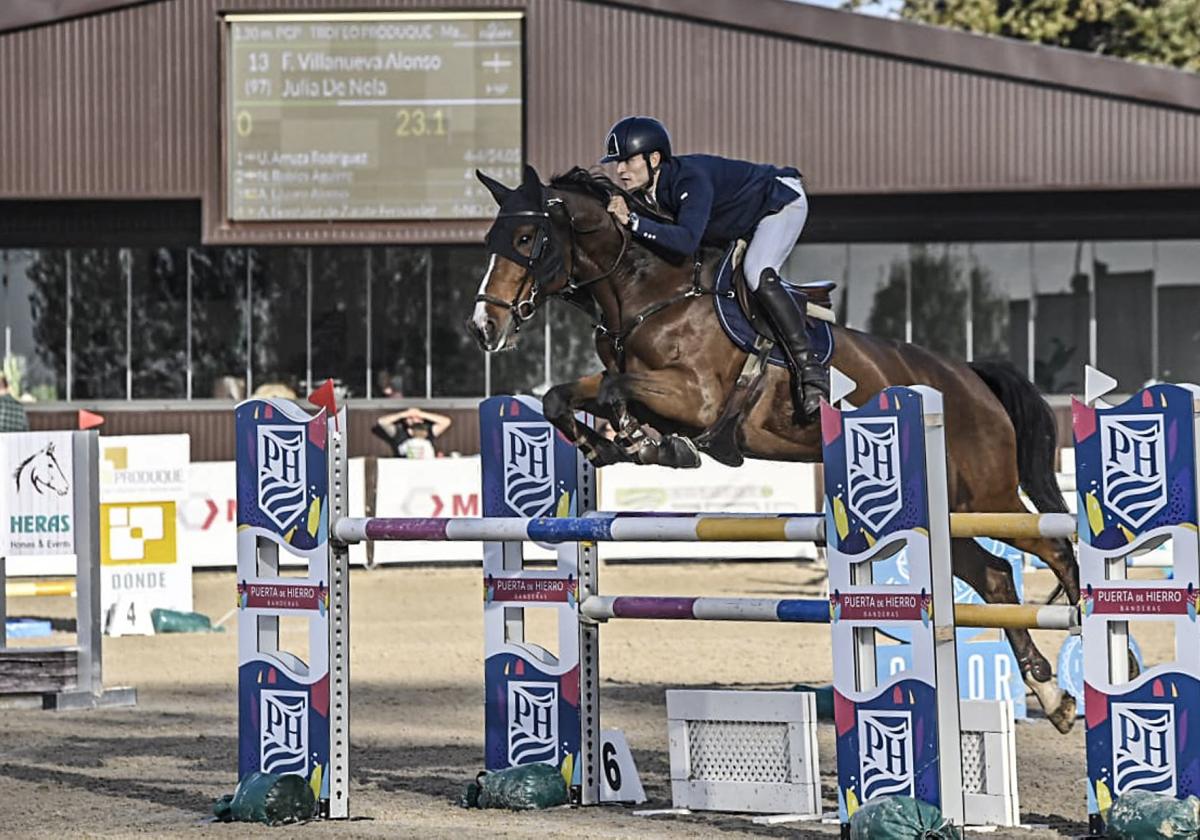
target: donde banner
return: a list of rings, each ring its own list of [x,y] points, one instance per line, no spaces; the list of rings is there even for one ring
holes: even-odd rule
[[[100,493],[101,607],[109,633],[151,633],[150,613],[155,607],[189,612],[193,609],[191,565],[181,552],[177,518],[179,508],[186,499],[190,464],[190,436],[180,435],[117,436],[100,438]]]

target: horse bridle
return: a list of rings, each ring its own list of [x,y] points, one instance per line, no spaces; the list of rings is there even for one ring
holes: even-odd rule
[[[543,209],[501,212],[495,219],[530,219],[539,230],[527,258],[509,246],[501,255],[524,267],[525,271],[512,300],[508,301],[481,291],[475,297],[475,303],[487,303],[511,312],[514,332],[519,332],[522,324],[532,318],[539,305],[539,294],[548,297],[569,296],[611,276],[623,260],[629,244],[629,237],[610,213],[604,213],[623,240],[621,249],[611,267],[601,274],[582,282],[576,281],[575,270],[577,263],[577,236],[591,235],[607,227],[604,223],[588,230],[579,230],[569,209],[561,198],[549,198],[545,202]],[[567,283],[560,289],[549,294],[542,291],[550,280],[543,275],[556,273],[557,268],[553,262],[543,264],[549,249],[553,248],[552,230],[553,224],[552,211],[559,206],[566,212],[570,237],[570,266]],[[528,287],[528,297],[523,297]]]

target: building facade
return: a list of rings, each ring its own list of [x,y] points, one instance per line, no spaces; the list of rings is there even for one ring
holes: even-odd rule
[[[523,13],[525,159],[545,176],[596,161],[609,124],[626,113],[656,113],[671,127],[677,148],[797,165],[811,193],[811,221],[787,268],[791,279],[836,279],[842,322],[966,359],[1008,357],[1051,395],[1079,390],[1083,363],[1098,364],[1131,390],[1152,379],[1200,379],[1200,76],[776,0],[656,0],[646,3],[575,0],[499,0],[471,6]],[[19,4],[0,12],[0,269],[3,278],[6,367],[43,406],[129,400],[129,408],[186,409],[179,403],[236,399],[270,383],[300,392],[332,376],[352,399],[472,399],[500,392],[529,392],[594,369],[589,324],[571,308],[550,306],[513,352],[486,359],[462,330],[486,264],[482,220],[232,223],[223,212],[221,16],[241,11],[333,12],[310,0],[160,0],[140,3],[74,0],[53,5]],[[363,10],[446,10],[448,4],[369,0]]]

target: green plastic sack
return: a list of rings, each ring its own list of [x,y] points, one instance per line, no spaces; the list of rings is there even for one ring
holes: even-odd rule
[[[569,796],[567,784],[559,770],[547,764],[530,764],[488,773],[480,773],[474,782],[468,784],[462,800],[463,807],[496,808],[515,810],[543,809],[566,804]]]
[[[1106,836],[1115,840],[1156,840],[1160,838],[1195,838],[1200,831],[1200,800],[1193,796],[1180,800],[1168,795],[1133,790],[1122,794],[1109,811],[1106,826]]]
[[[249,775],[239,782],[233,794],[221,797],[212,807],[215,815],[220,822],[260,822],[273,826],[310,820],[316,816],[318,806],[314,793],[304,777],[294,774],[272,774],[256,772]]]
[[[200,613],[176,611],[162,608],[151,609],[151,620],[156,633],[214,632],[213,628],[209,617]]]
[[[961,840],[961,832],[944,819],[936,807],[912,798],[896,796],[872,800],[859,809],[850,819],[850,840]]]

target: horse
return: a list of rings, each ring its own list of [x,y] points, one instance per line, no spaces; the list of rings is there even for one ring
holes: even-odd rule
[[[727,406],[750,355],[735,347],[718,322],[710,297],[720,253],[682,262],[639,241],[606,210],[609,197],[620,194],[643,215],[656,211],[603,176],[577,167],[543,185],[536,171],[527,165],[521,186],[512,189],[476,171],[500,209],[486,237],[488,263],[466,328],[484,352],[495,353],[515,347],[521,328],[547,301],[557,298],[590,312],[596,320],[596,347],[602,369],[576,380],[549,388],[543,399],[544,415],[598,467],[625,461],[684,467],[699,466],[698,450],[737,464],[742,457],[819,463],[822,455],[819,421],[794,422],[786,369],[768,366],[757,389],[731,416]],[[1067,512],[1054,472],[1056,428],[1052,410],[1033,384],[1010,363],[965,363],[904,343],[833,325],[834,351],[830,362],[858,386],[846,399],[857,405],[888,386],[928,385],[943,393],[948,467],[948,494],[951,511],[1026,513],[1018,491],[1022,488],[1039,512]],[[1025,680],[1058,731],[1069,732],[1075,719],[1075,700],[1056,686],[1050,666],[1025,628],[1005,630]],[[969,539],[952,540],[953,571],[991,603],[1018,603],[1011,566]],[[1070,540],[1022,537],[1008,542],[1041,558],[1052,569],[1071,603],[1079,601],[1079,570]],[[613,441],[575,419],[580,410],[608,419],[619,434]]]
[[[54,445],[51,441],[44,447],[22,461],[14,473],[16,488],[19,493],[24,480],[40,495],[46,495],[49,491],[63,497],[70,491],[70,485],[56,458]]]

